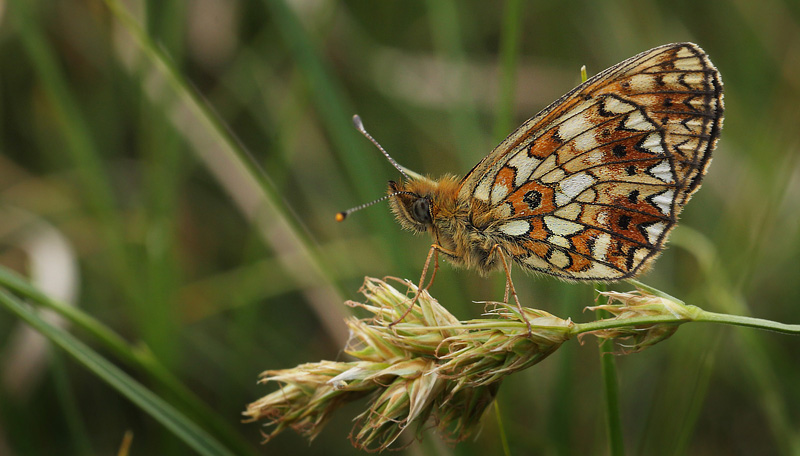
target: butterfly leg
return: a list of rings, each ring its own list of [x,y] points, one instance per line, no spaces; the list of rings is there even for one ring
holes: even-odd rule
[[[449,255],[453,255],[455,254],[442,247],[437,244],[432,244],[426,259],[419,282],[415,296],[406,310],[399,318],[389,324],[389,328],[404,320],[411,311],[419,298],[421,292],[426,290],[432,286],[434,279],[439,268],[438,255],[440,251]],[[432,259],[434,263],[434,269],[426,286],[425,284],[425,280]]]
[[[428,290],[432,285],[439,268],[438,255],[440,250],[443,250],[442,247],[436,244],[432,244],[425,262],[419,283],[418,290]],[[434,262],[434,268],[429,281],[427,285],[423,287],[425,278],[432,258]]]
[[[510,267],[506,259],[502,248],[499,244],[495,244],[490,251],[489,256],[496,251],[502,263],[506,277],[506,286],[504,296],[504,302],[508,302],[509,293],[512,296],[523,320],[526,323],[529,335],[532,335],[532,328],[530,322],[525,315],[514,286],[513,283],[510,272]]]

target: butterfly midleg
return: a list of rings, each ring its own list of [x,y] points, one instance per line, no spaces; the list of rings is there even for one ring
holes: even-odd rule
[[[419,283],[418,290],[428,290],[432,285],[439,268],[438,257],[439,250],[441,247],[436,244],[432,244],[426,259],[421,275]],[[433,256],[434,265],[434,269],[428,284],[424,287],[424,279],[427,274],[427,272],[432,256]]]
[[[389,328],[404,320],[413,308],[419,298],[421,292],[426,290],[432,286],[434,279],[439,268],[438,255],[440,251],[448,255],[454,256],[455,254],[437,244],[432,244],[426,259],[421,275],[415,296],[406,310],[399,318],[389,324]],[[424,285],[431,259],[434,261],[434,269],[430,279],[427,285]]]
[[[506,286],[504,296],[504,302],[508,301],[509,292],[513,298],[523,320],[526,324],[530,336],[532,329],[530,322],[525,315],[514,286],[513,283],[510,272],[510,268],[506,259],[502,248],[499,244],[495,244],[491,249],[489,253],[489,258],[496,251],[502,263],[506,277]]]

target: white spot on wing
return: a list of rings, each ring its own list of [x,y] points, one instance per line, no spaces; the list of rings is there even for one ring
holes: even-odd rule
[[[555,201],[557,206],[562,206],[567,204],[573,200],[578,195],[595,182],[595,178],[586,173],[578,173],[562,179],[559,183],[555,195]]]
[[[493,186],[491,192],[491,204],[494,205],[501,201],[509,192],[509,188],[505,182],[499,182]]]
[[[701,144],[696,138],[690,141],[673,146],[679,150],[686,153],[688,155],[695,153],[700,148]]]
[[[661,134],[656,132],[657,133],[650,133],[641,144],[641,148],[642,147],[646,149],[653,154],[662,155],[664,154],[664,150],[661,143],[662,139]]]
[[[705,125],[705,121],[697,118],[694,118],[680,123],[690,131],[697,130],[702,130]]]
[[[577,203],[572,203],[560,208],[554,212],[554,215],[563,219],[576,220],[581,211],[581,206]]]
[[[597,148],[599,144],[596,139],[595,135],[593,131],[588,131],[575,137],[572,143],[573,146],[577,151],[584,152]]]
[[[568,266],[570,261],[566,253],[562,251],[557,249],[553,249],[549,259],[550,263],[559,268],[562,269]]]
[[[556,168],[556,154],[551,154],[537,167],[531,177],[533,179],[538,179],[548,172]]]
[[[695,57],[695,54],[689,50],[690,49],[686,47],[682,47],[676,52],[676,57],[680,59],[691,57]]]
[[[646,92],[651,90],[655,85],[655,81],[653,76],[648,74],[636,74],[629,78],[629,82],[632,89],[636,92]]]
[[[533,171],[542,161],[542,160],[531,157],[529,157],[527,151],[523,150],[516,154],[512,159],[508,161],[507,165],[514,167],[517,171],[514,182],[514,187],[519,187],[528,181]]]
[[[617,278],[622,274],[618,271],[601,263],[593,262],[591,267],[587,270],[573,273],[573,276],[577,278],[595,278],[611,280]]]
[[[649,253],[651,251],[645,248],[640,248],[635,251],[634,256],[634,262],[633,266],[634,268],[642,262]]]
[[[566,120],[559,126],[558,133],[559,137],[566,141],[571,139],[592,128],[592,124],[585,118],[583,114],[578,114]]]
[[[655,245],[663,232],[665,228],[665,222],[658,222],[647,227],[646,232],[648,240],[651,244]]]
[[[663,73],[662,76],[662,80],[666,86],[671,88],[675,88],[680,85],[679,81],[679,77],[681,73]]]
[[[571,198],[578,195],[595,182],[595,178],[586,173],[579,173],[570,176],[560,181],[559,186],[561,192]]]
[[[601,233],[595,240],[592,250],[592,254],[593,258],[601,261],[605,261],[607,257],[607,253],[610,245],[611,239],[611,235],[608,233]]]
[[[548,230],[552,233],[558,235],[572,235],[584,229],[584,226],[578,223],[551,216],[544,216],[544,222]]]
[[[562,206],[568,204],[571,200],[571,198],[559,191],[557,191],[554,196],[555,196],[555,202],[556,206]]]
[[[700,97],[696,97],[689,100],[689,104],[696,110],[700,111],[704,111],[706,108],[706,102],[704,98]],[[716,108],[715,104],[709,106]]]
[[[487,202],[489,201],[492,181],[488,176],[484,177],[476,188],[473,194],[474,198]]]
[[[672,202],[674,198],[674,189],[670,189],[666,191],[656,195],[652,198],[652,202],[657,205],[659,209],[663,214],[668,215],[671,213],[671,208]]]
[[[525,259],[524,263],[536,269],[542,270],[546,271],[551,269],[550,265],[545,260],[540,257],[536,255],[532,255]]]
[[[689,73],[684,75],[683,79],[684,83],[685,83],[691,86],[702,86],[704,79],[702,73]],[[695,67],[691,68],[683,68],[686,69],[690,69],[699,70],[699,67]]]
[[[508,235],[513,236],[521,236],[525,234],[529,231],[530,226],[528,222],[523,220],[516,220],[504,224],[499,226],[498,229],[502,232]]]
[[[657,165],[649,169],[649,173],[654,177],[664,182],[669,183],[674,183],[674,176],[671,169],[669,162],[667,160],[663,160]]]
[[[596,219],[597,222],[599,226],[606,226],[608,221],[609,214],[605,211],[602,211],[597,214]]]
[[[603,102],[602,109],[608,112],[616,114],[622,114],[630,112],[636,109],[634,105],[622,101],[617,98],[613,97],[606,97]]]
[[[603,159],[603,152],[598,150],[592,152],[588,154],[587,159],[586,159],[589,164],[595,165],[600,163]]]
[[[636,110],[624,119],[623,127],[630,130],[645,131],[654,130],[655,126],[645,118],[641,111]]]
[[[557,235],[551,235],[546,239],[550,243],[568,249],[572,247],[571,243],[565,237]]]
[[[695,58],[696,59],[682,59],[674,61],[674,65],[676,69],[687,71],[696,70],[702,70],[703,68],[701,63],[699,59]]]

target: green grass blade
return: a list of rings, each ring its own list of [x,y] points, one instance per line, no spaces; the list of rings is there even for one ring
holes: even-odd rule
[[[737,331],[735,334],[741,347],[738,358],[750,380],[756,386],[748,392],[758,397],[767,422],[783,454],[800,454],[800,434],[793,425],[784,400],[776,392],[781,390],[778,379],[780,375],[776,366],[794,362],[787,357],[782,360],[768,349],[762,335],[749,331]],[[719,309],[731,314],[751,314],[750,308],[744,296],[731,283],[720,264],[721,258],[711,241],[699,232],[688,227],[681,227],[672,236],[672,244],[684,248],[696,258],[703,274],[704,291],[707,301]],[[767,329],[788,334],[795,334],[800,325],[789,325],[772,322],[764,324],[763,320],[743,316],[731,318],[728,323]],[[705,312],[706,321],[717,321],[728,318],[709,312]]]
[[[60,126],[66,142],[66,151],[77,168],[80,178],[75,180],[83,187],[83,194],[93,212],[101,221],[100,226],[109,252],[115,277],[124,285],[123,290],[132,296],[132,279],[127,263],[123,237],[123,226],[116,212],[111,184],[101,163],[100,155],[91,135],[91,130],[75,96],[69,88],[66,76],[60,67],[55,52],[46,39],[43,31],[32,10],[36,3],[29,0],[10,0],[11,12],[10,16],[17,26],[20,38],[31,60]]]
[[[237,454],[252,454],[253,450],[226,422],[222,420],[164,367],[145,346],[133,348],[127,342],[96,319],[76,308],[51,299],[15,273],[0,266],[0,286],[41,306],[59,314],[73,325],[92,337],[125,363],[138,369],[148,376],[173,397],[198,421],[213,431],[222,438],[227,446],[235,449]]]
[[[176,436],[200,454],[212,456],[234,454],[196,424],[114,365],[68,333],[49,324],[43,320],[31,309],[7,292],[0,290],[0,303],[74,358],[80,363],[163,425]]]
[[[502,38],[500,52],[500,60],[501,64],[500,71],[501,76],[500,87],[500,98],[494,128],[493,138],[499,142],[509,135],[513,129],[516,81],[516,74],[521,36],[522,10],[522,0],[508,0],[505,5],[502,32]]]
[[[282,251],[298,252],[290,271],[302,271],[303,281],[313,283],[326,293],[325,299],[313,298],[319,295],[318,291],[311,292],[310,302],[333,339],[343,343],[347,338],[347,334],[340,321],[347,315],[340,306],[330,306],[329,302],[343,302],[342,293],[334,279],[336,275],[321,256],[317,247],[291,209],[287,207],[262,168],[234,139],[226,128],[190,86],[132,16],[118,0],[104,0],[109,9],[133,38],[147,59],[174,90],[177,100],[174,105],[163,106],[164,112],[181,113],[172,119],[179,130],[193,146],[192,150],[196,153],[238,204],[241,211],[259,226],[261,234],[267,242],[280,245]],[[152,100],[158,103],[167,100]]]
[[[312,101],[321,119],[323,125],[337,154],[341,155],[341,161],[347,176],[347,181],[353,185],[362,203],[373,199],[386,189],[386,183],[375,170],[383,168],[390,169],[386,164],[381,164],[382,159],[356,131],[351,121],[355,109],[348,101],[344,90],[333,76],[314,45],[310,34],[304,28],[297,16],[284,0],[265,0],[265,3],[274,17],[273,21],[299,69],[311,89]],[[365,211],[370,224],[383,232],[392,229],[393,221],[378,212]],[[388,252],[386,262],[404,255],[399,246],[394,243],[389,243],[384,245]]]
[[[438,54],[448,59],[452,67],[448,70],[454,73],[454,79],[463,90],[463,94],[455,103],[450,105],[449,110],[450,124],[459,153],[455,158],[462,159],[469,157],[475,157],[476,146],[483,147],[486,138],[481,134],[482,129],[474,103],[467,88],[470,82],[466,77],[467,73],[464,66],[467,61],[461,35],[461,27],[457,3],[451,0],[428,0],[426,3],[433,42],[437,49]],[[486,152],[479,148],[480,153]],[[463,163],[471,166],[473,163]]]
[[[94,454],[90,440],[90,434],[86,427],[75,393],[72,386],[72,381],[69,376],[64,359],[61,353],[51,351],[48,358],[50,362],[51,370],[59,405],[64,414],[71,438],[70,445],[75,454],[88,455]]]
[[[495,417],[497,421],[498,432],[501,443],[503,450],[503,455],[510,456],[511,454],[510,448],[506,431],[503,422],[502,413],[499,404],[495,398],[494,407],[495,413]]]

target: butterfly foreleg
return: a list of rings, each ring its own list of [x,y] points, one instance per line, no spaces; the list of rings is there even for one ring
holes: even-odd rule
[[[527,325],[528,333],[531,336],[532,329],[530,322],[525,315],[517,294],[511,277],[509,264],[505,257],[504,251],[500,244],[496,244],[490,249],[489,256],[491,259],[492,254],[496,252],[502,264],[506,278],[506,284],[504,296],[504,302],[508,303],[509,293],[513,298],[520,314],[520,316]]]
[[[446,255],[455,256],[455,253],[437,244],[432,244],[425,261],[415,295],[409,306],[399,318],[389,324],[389,328],[404,320],[411,311],[419,298],[420,294],[424,291],[429,289],[432,285],[439,267],[438,255],[440,251]],[[425,286],[425,281],[431,261],[433,259],[434,267],[430,279]]]

